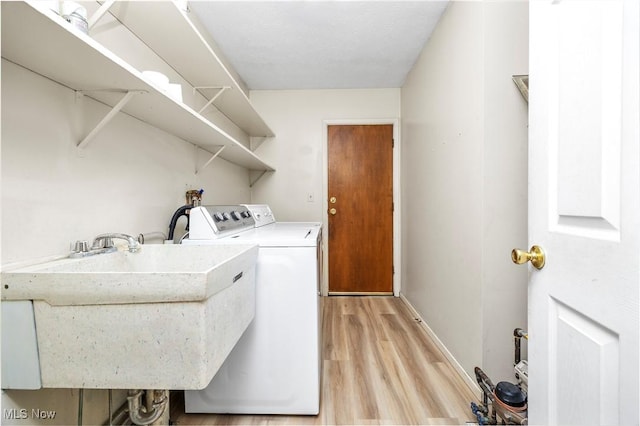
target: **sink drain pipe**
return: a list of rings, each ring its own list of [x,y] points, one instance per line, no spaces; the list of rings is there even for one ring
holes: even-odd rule
[[[141,426],[145,426],[153,424],[159,424],[169,425],[169,410],[167,409],[169,400],[169,390],[146,390],[146,404],[142,403],[143,390],[129,390],[127,398],[128,404],[129,417],[134,424]]]
[[[84,390],[85,389],[81,388],[79,389],[78,410],[78,426],[82,426],[83,424],[83,415],[84,395],[83,396]]]
[[[124,401],[123,404],[114,411],[112,409],[113,398],[112,397],[112,391],[110,388],[109,393],[109,414],[110,412],[108,426],[131,426],[132,423],[129,416],[128,405],[128,401]]]

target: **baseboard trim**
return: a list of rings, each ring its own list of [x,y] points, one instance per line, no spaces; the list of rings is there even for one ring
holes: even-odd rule
[[[400,293],[400,298],[410,311],[414,317],[420,320],[419,322],[424,330],[435,343],[438,348],[451,364],[459,375],[463,380],[471,391],[480,399],[482,395],[482,392],[479,386],[475,380],[471,378],[461,365],[450,352],[434,332],[428,325],[413,306],[406,298],[404,294]]]

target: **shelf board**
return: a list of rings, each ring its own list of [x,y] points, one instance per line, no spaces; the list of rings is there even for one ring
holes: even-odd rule
[[[192,13],[183,11],[178,5],[171,1],[163,2],[116,2],[108,11],[170,65],[194,87],[211,86],[227,86],[232,88],[223,93],[213,104],[232,121],[251,136],[273,137],[274,133],[256,111],[245,93],[200,31]],[[216,90],[200,90],[201,94],[209,100],[216,94]],[[163,32],[157,29],[163,27]]]
[[[113,91],[143,91],[147,93],[132,98],[122,111],[147,123],[194,144],[210,152],[217,152],[222,145],[226,147],[219,157],[251,170],[275,170],[248,149],[222,130],[186,105],[175,101],[143,77],[141,73],[90,37],[78,31],[53,12],[38,9],[25,2],[2,2],[2,57],[72,89],[83,93],[112,107],[118,103],[124,94]]]

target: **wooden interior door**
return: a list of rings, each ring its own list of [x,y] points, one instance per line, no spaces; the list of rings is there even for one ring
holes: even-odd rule
[[[393,290],[393,125],[329,125],[328,130],[328,234],[329,294],[366,294],[379,293],[390,294]]]
[[[547,254],[546,264],[542,270],[531,269],[529,288],[529,424],[565,425],[610,424],[637,425],[639,421],[639,327],[640,255],[639,85],[638,80],[639,65],[640,14],[637,0],[579,1],[555,1],[530,2],[529,191],[529,245],[538,244]]]

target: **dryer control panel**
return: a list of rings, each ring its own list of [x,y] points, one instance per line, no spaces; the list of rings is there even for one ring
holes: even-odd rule
[[[264,204],[243,204],[242,206],[246,207],[249,211],[253,217],[255,222],[255,227],[259,227],[271,224],[276,222],[275,218],[272,211],[268,205]]]

